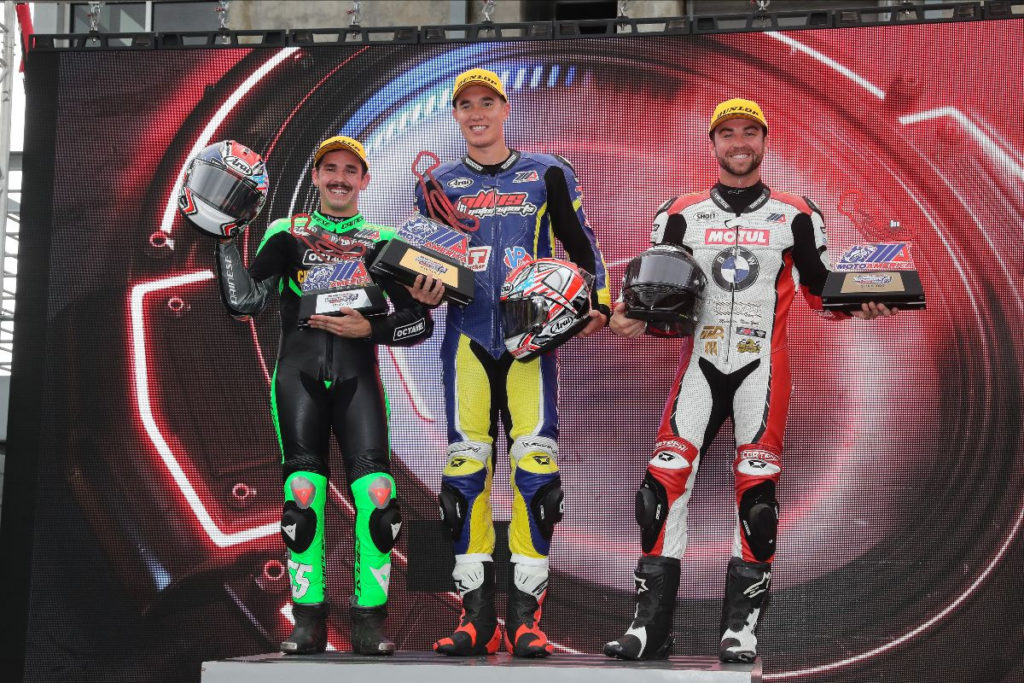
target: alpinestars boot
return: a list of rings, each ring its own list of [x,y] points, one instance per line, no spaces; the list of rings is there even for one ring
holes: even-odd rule
[[[387,611],[384,605],[373,607],[362,607],[352,604],[350,608],[351,632],[350,637],[354,653],[362,655],[392,655],[396,648],[395,643],[388,639],[383,632],[383,624],[387,617]]]
[[[462,609],[458,625],[452,635],[438,640],[432,645],[435,652],[451,656],[472,656],[497,653],[501,638],[494,605],[495,591],[495,577],[493,561],[456,563],[453,573],[453,578],[461,597]]]
[[[292,611],[295,621],[294,627],[290,636],[280,644],[281,651],[287,654],[311,654],[324,652],[327,644],[327,637],[326,620],[329,608],[328,602],[311,604],[293,604]]]
[[[680,559],[656,556],[644,556],[639,559],[634,575],[636,590],[636,608],[634,618],[626,633],[618,639],[605,644],[603,651],[606,656],[629,660],[663,659],[667,657],[674,641],[672,630],[676,599],[680,578]]]
[[[543,603],[546,596],[548,580],[547,560],[537,563],[515,562],[511,563],[505,629],[505,647],[514,657],[529,658],[548,657],[553,651],[553,647],[540,627]]]
[[[729,562],[720,629],[721,639],[719,651],[720,660],[724,662],[751,662],[755,659],[757,640],[756,633],[760,616],[767,607],[771,578],[771,567],[770,563],[747,562],[734,556]]]

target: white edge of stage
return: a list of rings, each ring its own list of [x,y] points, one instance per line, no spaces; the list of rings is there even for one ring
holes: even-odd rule
[[[305,683],[335,683],[350,676],[359,676],[377,683],[416,681],[420,683],[479,683],[483,674],[489,683],[588,683],[620,682],[626,674],[632,683],[762,683],[760,658],[751,664],[723,664],[713,657],[673,657],[668,660],[639,662],[627,662],[596,655],[555,655],[546,659],[515,659],[504,653],[487,657],[454,658],[442,657],[431,652],[400,652],[391,657],[364,657],[346,653],[329,652],[324,654],[304,656],[287,656],[277,653],[207,662],[202,665],[201,683],[279,683],[283,680],[301,680]],[[486,673],[480,671],[480,667],[487,667]]]

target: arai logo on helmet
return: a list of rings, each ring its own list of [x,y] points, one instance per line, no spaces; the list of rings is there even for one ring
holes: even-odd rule
[[[564,315],[564,316],[555,321],[551,325],[550,330],[551,334],[556,335],[563,332],[576,322],[576,319],[568,315]]]
[[[236,156],[232,155],[226,155],[224,158],[224,163],[234,170],[246,176],[252,174],[253,169],[248,163]]]

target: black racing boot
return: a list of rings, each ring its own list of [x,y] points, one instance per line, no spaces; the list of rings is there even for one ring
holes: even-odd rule
[[[434,652],[451,656],[471,656],[497,653],[501,638],[494,604],[495,594],[495,576],[493,562],[483,562],[457,563],[453,572],[453,578],[461,597],[462,609],[458,625],[452,635],[438,640],[433,645]]]
[[[387,611],[384,605],[373,607],[362,607],[351,604],[350,609],[351,632],[350,637],[354,654],[364,655],[392,655],[396,649],[395,643],[388,639],[383,632],[383,624],[387,617]]]
[[[327,644],[327,637],[326,620],[330,606],[325,602],[312,604],[293,604],[292,611],[295,621],[294,627],[290,636],[280,644],[280,650],[287,654],[312,654],[324,652]]]
[[[546,565],[533,565],[513,562],[510,566],[508,595],[505,628],[505,647],[513,656],[523,658],[539,658],[549,656],[553,651],[553,647],[540,627],[543,602],[546,596],[548,581],[548,569]]]
[[[674,642],[672,631],[674,613],[680,578],[680,559],[657,556],[642,556],[634,573],[637,601],[634,619],[624,635],[618,639],[605,644],[603,651],[606,656],[629,660],[663,659],[667,657]]]
[[[750,562],[734,557],[729,562],[720,628],[721,640],[719,651],[720,660],[724,662],[751,662],[755,659],[757,640],[756,633],[760,616],[768,606],[771,577],[771,564],[767,563]]]

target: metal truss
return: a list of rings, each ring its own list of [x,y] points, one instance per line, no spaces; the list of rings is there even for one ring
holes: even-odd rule
[[[328,28],[281,30],[229,30],[193,32],[99,33],[33,35],[31,49],[46,51],[105,49],[176,49],[202,47],[268,47],[386,43],[436,43],[614,37],[677,34],[700,34],[833,28],[901,24],[944,23],[999,19],[1024,18],[1024,0],[978,0],[940,3],[906,2],[891,6],[871,6],[859,8],[770,11],[758,8],[747,14],[653,18],[632,18],[625,16],[609,19],[500,23],[485,21],[477,24],[367,28],[354,24],[345,28]]]
[[[16,194],[20,200],[20,182],[17,188],[12,188],[10,180],[12,169],[10,147],[13,87],[14,81],[14,44],[17,32],[14,2],[8,0],[3,2],[3,19],[0,25],[0,219],[4,223],[0,228],[0,375],[11,375],[14,327],[15,286],[20,210],[20,202],[11,200],[11,194]]]

